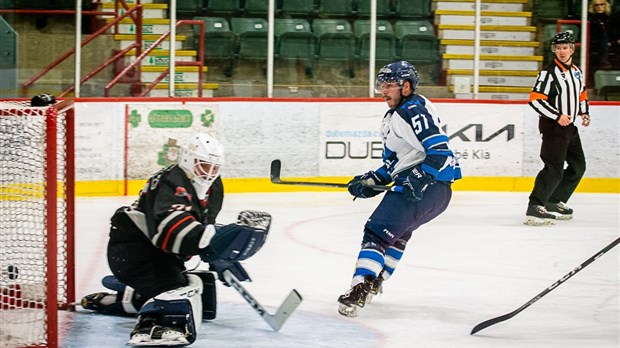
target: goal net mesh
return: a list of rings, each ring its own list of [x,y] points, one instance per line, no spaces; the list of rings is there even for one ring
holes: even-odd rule
[[[28,102],[0,102],[0,250],[0,347],[45,346],[57,339],[57,309],[66,307],[70,301],[69,267],[69,253],[67,175],[67,115],[72,109],[57,110],[56,106],[40,107],[30,107]]]

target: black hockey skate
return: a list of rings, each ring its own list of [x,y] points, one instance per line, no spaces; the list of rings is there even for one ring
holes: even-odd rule
[[[525,225],[536,226],[555,225],[556,215],[549,213],[543,206],[530,204],[527,209],[526,214],[526,218],[524,222]]]
[[[114,296],[114,299],[108,302],[114,303],[116,300],[116,295],[105,292],[97,292],[83,297],[80,302],[81,307],[85,309],[98,311],[102,310],[110,304],[108,303],[105,304],[101,302],[108,296]]]
[[[384,271],[381,271],[377,277],[373,281],[369,294],[367,295],[366,302],[368,304],[370,304],[375,296],[381,294],[382,292],[382,284],[384,280],[383,276],[382,276]]]
[[[339,313],[345,316],[352,317],[356,317],[358,308],[362,308],[365,306],[367,297],[371,290],[374,281],[374,277],[370,276],[366,276],[363,283],[360,283],[354,286],[350,289],[343,295],[342,295],[337,299],[340,304],[338,310]]]
[[[561,220],[568,220],[572,219],[573,209],[567,206],[564,202],[560,202],[554,203],[546,202],[545,207],[550,214],[556,215],[556,219]]]

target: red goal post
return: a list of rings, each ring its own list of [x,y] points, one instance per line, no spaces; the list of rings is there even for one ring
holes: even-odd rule
[[[0,250],[0,336],[2,343],[12,347],[58,347],[59,309],[68,309],[75,300],[74,228],[75,208],[74,188],[75,184],[74,106],[72,100],[64,100],[48,106],[32,107],[27,100],[0,100]]]

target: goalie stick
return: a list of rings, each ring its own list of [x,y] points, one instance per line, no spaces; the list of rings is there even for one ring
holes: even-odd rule
[[[270,178],[272,183],[277,184],[293,185],[310,186],[330,187],[339,188],[347,188],[349,184],[339,183],[320,182],[304,181],[295,181],[283,180],[280,178],[281,166],[281,161],[277,159],[271,162]],[[378,191],[389,191],[402,192],[402,186],[395,186],[373,185],[364,185]]]
[[[564,276],[526,303],[517,309],[507,314],[496,317],[477,324],[472,330],[470,334],[472,335],[492,325],[510,319],[534,303],[570,278],[584,268],[610,250],[620,243],[620,238],[618,238],[591,257],[585,261],[580,265]]]
[[[271,326],[274,331],[279,331],[280,329],[296,308],[298,307],[302,300],[301,296],[297,291],[293,289],[274,314],[269,314],[263,306],[241,285],[239,281],[230,270],[224,270],[223,275],[225,280],[229,284],[249,303],[251,307],[255,309],[262,318]]]

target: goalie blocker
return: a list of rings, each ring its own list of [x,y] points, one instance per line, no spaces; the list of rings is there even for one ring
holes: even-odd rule
[[[218,278],[222,281],[224,285],[229,286],[229,285],[222,273],[226,270],[230,270],[239,281],[251,281],[251,279],[239,262],[245,260],[254,255],[257,251],[261,249],[265,242],[271,225],[271,215],[265,212],[254,211],[247,210],[239,213],[236,223],[227,225],[208,225],[199,244],[199,248],[203,250],[199,257],[205,262],[209,263],[210,269],[218,274]]]

